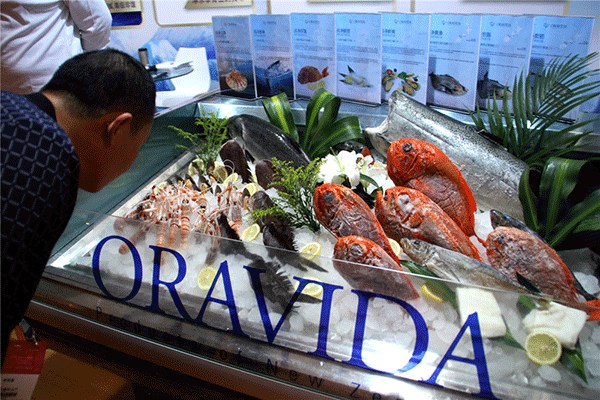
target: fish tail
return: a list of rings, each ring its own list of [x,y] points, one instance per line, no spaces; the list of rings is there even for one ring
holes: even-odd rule
[[[329,76],[328,69],[328,67],[326,67],[322,70],[322,74],[321,72],[323,78]]]
[[[584,303],[587,305],[593,307],[593,309],[587,311],[588,315],[588,321],[600,321],[600,299],[595,299],[593,300],[589,300]]]

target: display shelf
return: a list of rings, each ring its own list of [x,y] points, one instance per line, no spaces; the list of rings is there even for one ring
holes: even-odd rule
[[[335,262],[329,257],[317,257],[315,262],[326,271],[301,270],[304,261],[297,253],[268,248],[259,244],[213,238],[193,232],[175,232],[178,242],[160,242],[161,228],[158,224],[123,219],[159,183],[186,170],[193,156],[175,148],[176,137],[168,126],[191,129],[200,109],[217,110],[221,118],[242,113],[261,114],[261,102],[215,96],[159,117],[150,140],[130,172],[97,196],[81,197],[67,232],[53,254],[27,316],[54,328],[68,327],[71,334],[191,377],[197,377],[255,397],[316,398],[338,397],[349,398],[459,399],[477,395],[490,398],[598,398],[600,379],[588,373],[587,385],[558,363],[549,374],[559,373],[560,383],[527,360],[526,354],[499,339],[479,338],[477,317],[461,320],[458,311],[448,302],[432,302],[421,293],[419,298],[405,300],[384,294],[374,294],[349,285],[340,271],[349,268],[368,268],[374,279],[385,281],[405,279],[417,288],[443,283],[453,291],[470,286],[366,266]],[[521,344],[526,334],[519,308],[521,293],[487,289],[501,306],[507,327]],[[275,260],[289,281],[301,286],[282,297],[270,297],[266,285],[270,262]],[[386,117],[387,107],[344,103],[340,113],[359,115],[362,126],[376,126]],[[586,348],[597,347],[599,322],[588,322],[582,335]],[[218,272],[211,287],[198,287],[198,276],[208,263]],[[323,287],[320,299],[300,298],[303,287],[311,283]],[[291,102],[299,119],[307,100]],[[545,300],[532,296],[528,297],[540,306]],[[144,238],[133,241],[136,233],[144,230]],[[124,243],[129,251],[118,251]]]

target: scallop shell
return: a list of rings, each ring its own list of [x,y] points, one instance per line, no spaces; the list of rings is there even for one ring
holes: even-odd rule
[[[227,85],[232,89],[236,91],[243,91],[247,86],[248,82],[246,77],[242,73],[235,69],[227,74],[225,78]]]

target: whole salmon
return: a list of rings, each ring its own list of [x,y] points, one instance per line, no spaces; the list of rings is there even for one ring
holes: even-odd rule
[[[481,260],[478,250],[460,228],[439,206],[423,193],[407,187],[396,186],[387,190],[384,196],[378,191],[375,206],[375,214],[388,237],[398,241],[403,237],[420,239],[463,254]]]
[[[393,258],[377,244],[371,240],[361,236],[351,235],[339,238],[334,248],[334,267],[351,286],[356,289],[388,295],[398,298],[408,300],[419,297],[418,293],[407,275],[399,272],[404,270]],[[354,263],[370,265],[378,268],[364,268]]]
[[[448,116],[399,93],[395,93],[390,97],[388,117],[380,126],[365,129],[366,134],[377,151],[385,158],[390,143],[402,137],[417,138],[434,144],[439,148],[459,167],[477,202],[478,207],[487,210],[495,208],[522,220],[523,216],[522,207],[518,197],[518,185],[526,164],[509,153],[500,145],[483,137],[475,127],[458,121]]]

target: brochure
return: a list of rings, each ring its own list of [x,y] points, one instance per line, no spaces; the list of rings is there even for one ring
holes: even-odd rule
[[[511,106],[512,89],[515,78],[528,74],[529,63],[533,33],[533,16],[496,15],[483,15],[477,87],[477,103],[481,109],[487,108],[488,101],[495,98],[500,106],[504,98]]]
[[[382,13],[382,65],[381,88],[382,100],[388,100],[394,92],[398,91],[424,104],[426,103],[429,54],[430,15],[426,14],[391,13]]]
[[[336,94],[337,78],[335,60],[335,45],[334,14],[325,14],[291,13],[292,48],[294,72],[295,76],[294,82],[296,96],[310,97],[317,90],[323,88],[331,93]]]
[[[481,15],[445,14],[433,14],[431,24],[429,71],[427,103],[433,105],[446,107],[461,110],[474,110],[476,93],[481,25]]]
[[[250,20],[248,16],[215,16],[212,18],[219,83],[222,94],[230,95],[235,97],[256,98],[254,79],[253,57],[250,35]]]
[[[293,70],[291,44],[290,21],[289,15],[252,15],[250,19],[251,23],[252,43],[257,96],[274,96],[284,91],[290,99],[294,97]]]
[[[363,102],[381,104],[381,91],[380,87],[381,77],[381,14],[353,13],[335,13],[336,35],[337,94],[341,98]]]

